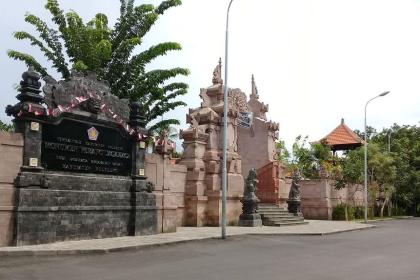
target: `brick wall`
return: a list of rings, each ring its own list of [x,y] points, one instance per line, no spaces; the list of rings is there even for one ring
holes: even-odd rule
[[[185,225],[186,221],[185,204],[185,192],[187,168],[186,166],[172,163],[169,159],[163,159],[163,156],[158,154],[147,154],[145,159],[146,167],[145,166],[147,179],[155,184],[155,189],[154,193],[156,196],[157,204],[159,208],[158,215],[158,222],[161,226],[161,232],[169,232],[174,231],[175,227]]]
[[[307,180],[301,181],[301,187],[302,211],[305,218],[312,219],[332,219],[332,210],[335,205],[342,203],[347,203],[353,205],[362,205],[363,201],[363,195],[361,186],[346,187],[346,188],[337,191],[331,181],[325,179],[313,180]]]
[[[0,246],[5,246],[12,245],[14,228],[14,220],[13,211],[15,204],[15,190],[13,182],[17,174],[22,163],[23,138],[21,133],[12,133],[0,132],[0,207]]]

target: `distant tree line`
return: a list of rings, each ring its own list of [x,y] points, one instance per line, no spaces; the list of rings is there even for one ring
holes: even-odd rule
[[[400,125],[395,124],[391,127],[378,132],[372,127],[368,127],[368,184],[370,209],[376,210],[376,214],[382,216],[385,210],[388,215],[401,214],[418,215],[420,211],[420,126]],[[279,159],[285,163],[289,171],[299,170],[304,177],[309,179],[326,178],[334,181],[335,188],[340,189],[352,185],[364,185],[364,147],[360,147],[354,150],[347,151],[340,155],[334,155],[325,143],[308,143],[306,137],[297,136],[291,152],[287,151],[282,141],[277,144]],[[361,138],[365,137],[360,131],[355,131]]]

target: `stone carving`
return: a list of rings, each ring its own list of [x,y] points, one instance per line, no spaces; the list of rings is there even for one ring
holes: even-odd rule
[[[97,98],[93,97],[92,97],[88,99],[87,102],[82,104],[83,109],[94,114],[98,114],[101,110],[101,100]]]
[[[287,201],[288,205],[288,210],[289,212],[295,214],[293,215],[301,216],[302,215],[301,210],[301,198],[300,194],[301,194],[299,182],[301,180],[301,176],[299,171],[295,171],[293,175],[291,189],[290,187],[289,198]]]
[[[300,180],[300,176],[298,172],[297,171],[293,177],[293,179],[291,187],[289,194],[289,200],[300,200],[300,187],[301,187],[298,183]]]
[[[147,181],[146,184],[146,192],[151,193],[155,190],[155,184],[153,182]]]
[[[279,130],[279,123],[277,122],[270,121],[265,124],[267,124],[267,128],[270,132],[271,131],[275,132]]]
[[[245,180],[244,191],[244,195],[241,201],[243,205],[242,208],[243,212],[240,216],[239,223],[240,226],[261,226],[262,222],[260,214],[257,213],[259,200],[255,194],[257,187],[258,182],[256,169],[252,168],[249,172],[247,179]]]
[[[247,98],[245,93],[240,90],[241,89],[235,88],[237,89],[230,89],[228,93],[229,106],[229,110],[231,110],[234,112],[247,112],[248,110]]]
[[[221,66],[222,68],[221,62],[221,58],[219,58],[219,62],[217,66],[215,68],[213,72],[213,77],[212,81],[213,85],[220,84],[224,83],[221,77]]]
[[[146,125],[146,120],[143,103],[137,102],[132,102],[129,104],[130,110],[129,116],[130,124],[130,125],[134,127],[138,130],[140,128],[144,128]]]
[[[45,102],[49,108],[56,109],[59,105],[64,107],[71,106],[73,102],[79,98],[86,98],[88,102],[84,102],[77,106],[76,110],[86,111],[95,114],[99,114],[101,104],[105,104],[109,108],[117,115],[127,120],[129,116],[129,103],[128,99],[121,99],[111,94],[109,86],[106,82],[98,80],[95,73],[90,72],[85,75],[77,72],[73,72],[70,80],[66,81],[65,80],[57,81],[51,77],[44,77],[45,84],[43,90],[45,97]]]
[[[200,95],[199,93],[200,98],[204,101],[201,103],[201,107],[207,107],[211,105],[211,101],[209,96],[207,94],[207,90],[203,88],[200,89]]]
[[[156,146],[156,152],[160,154],[167,155],[171,154],[174,150],[174,143],[173,141],[169,139],[169,132],[165,129],[163,129],[160,133],[158,138],[155,144]]]
[[[270,136],[275,142],[278,138],[279,140],[279,123],[270,121],[269,120],[266,124],[268,132],[268,136]]]
[[[190,123],[190,127],[196,129],[198,128],[199,124],[199,120],[197,120],[197,116],[199,118],[200,116],[197,111],[196,113],[192,113],[187,115],[187,123]]]
[[[252,75],[251,84],[251,91],[250,100],[248,103],[249,110],[253,113],[255,117],[260,118],[267,121],[266,114],[267,113],[269,108],[268,105],[261,102],[259,100],[258,90],[255,82],[254,75]]]
[[[250,200],[248,199],[253,199],[257,198],[255,194],[255,193],[257,189],[257,185],[258,181],[257,176],[257,172],[255,168],[252,168],[249,172],[248,176],[246,179],[244,189],[244,199]],[[246,213],[256,213],[256,209],[252,210],[254,211],[246,211]]]
[[[33,113],[37,115],[43,115],[45,111],[44,107],[40,104],[44,103],[44,98],[40,94],[40,89],[41,83],[39,82],[40,76],[37,72],[35,72],[33,67],[29,67],[27,71],[22,74],[22,80],[20,83],[20,93],[16,97],[20,102],[15,105],[8,105],[6,108],[6,114],[10,116],[18,117],[26,115],[28,113]]]
[[[252,73],[251,89],[251,93],[250,97],[251,99],[255,99],[257,100],[259,99],[258,90],[255,83],[254,76]]]

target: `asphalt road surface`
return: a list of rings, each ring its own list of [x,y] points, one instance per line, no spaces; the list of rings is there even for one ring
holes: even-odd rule
[[[28,280],[35,279],[46,280],[53,279],[64,280],[71,279],[86,280],[128,279],[155,280],[178,279],[182,280],[227,279],[255,280],[276,279],[287,280],[291,279],[304,280],[308,279],[315,280],[342,280],[351,279],[369,280],[373,279],[384,280],[420,280],[420,219],[377,222],[378,228],[324,236],[247,236],[231,238],[227,240],[207,240],[174,245],[168,245],[136,251],[119,252],[107,254],[51,257],[1,257],[0,262],[0,279],[21,279]]]

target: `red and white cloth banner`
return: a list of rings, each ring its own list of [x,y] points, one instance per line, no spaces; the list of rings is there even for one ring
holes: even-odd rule
[[[87,101],[90,97],[99,100],[101,100],[100,96],[92,92],[87,91],[89,98],[85,96],[77,96],[72,99],[69,106],[58,105],[57,108],[51,109],[53,108],[47,108],[46,110],[32,107],[32,104],[29,104],[28,113],[34,113],[35,116],[44,115],[56,117],[60,114],[64,112],[70,112],[74,108],[82,103]],[[106,106],[105,102],[100,105],[100,110],[109,116],[125,129],[125,131],[132,135],[136,133],[136,130],[130,127],[130,125],[124,122],[123,118]],[[137,133],[136,138],[140,140],[148,138],[148,135],[139,133]],[[22,108],[16,116],[22,116],[23,112]]]

